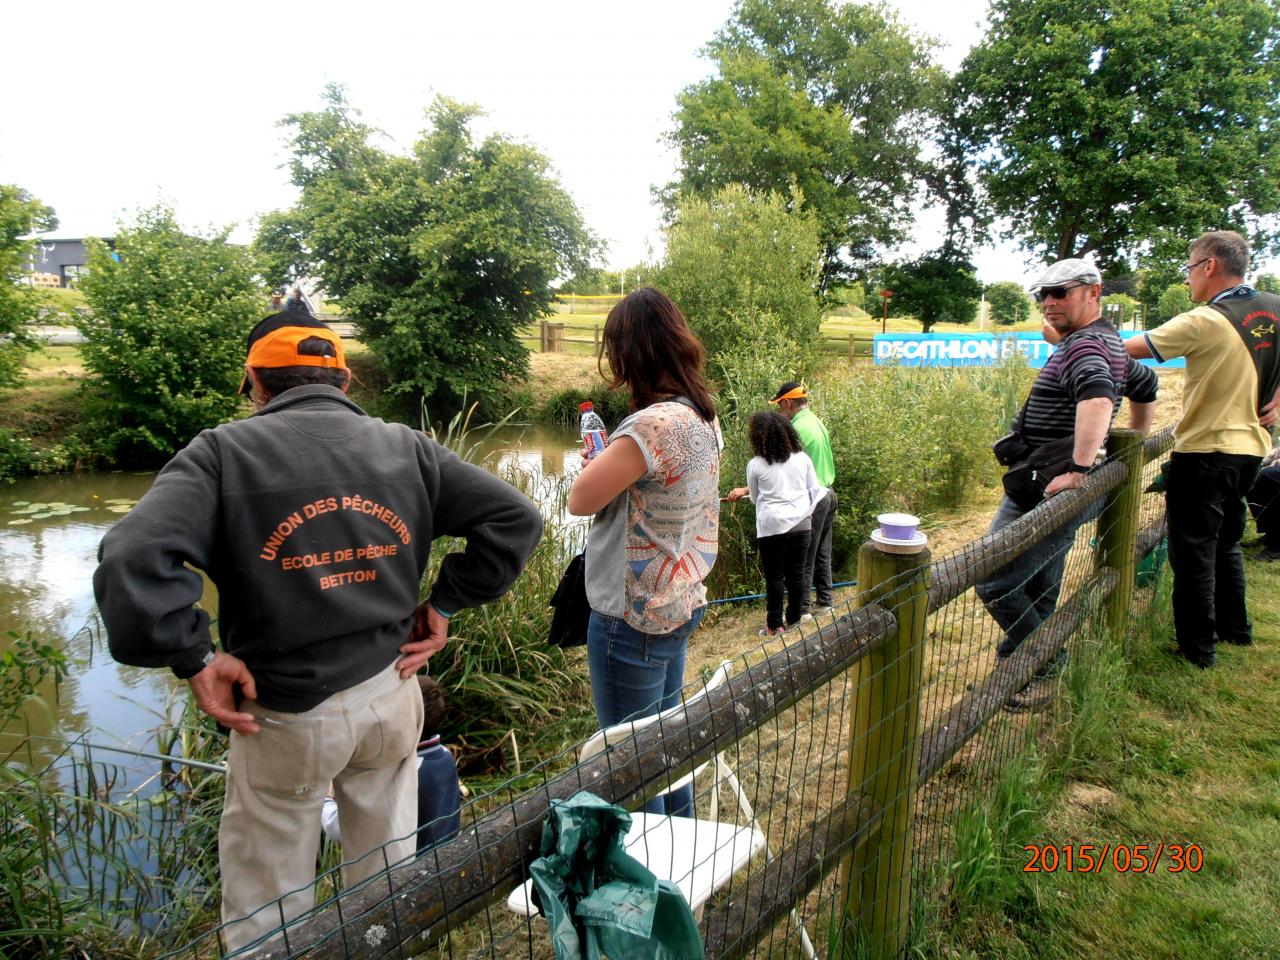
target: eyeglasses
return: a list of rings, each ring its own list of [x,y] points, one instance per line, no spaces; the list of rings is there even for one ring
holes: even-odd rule
[[[1195,268],[1213,258],[1214,257],[1205,257],[1191,264],[1185,264],[1180,268],[1183,275],[1188,277]]]
[[[1086,285],[1082,283],[1074,283],[1069,285],[1056,286],[1052,287],[1042,287],[1033,294],[1033,298],[1037,303],[1041,303],[1051,297],[1055,299],[1065,299],[1071,290]]]

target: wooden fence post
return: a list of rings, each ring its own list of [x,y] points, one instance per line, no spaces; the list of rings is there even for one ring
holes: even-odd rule
[[[593,325],[593,353],[599,356],[600,346],[600,324]]]
[[[850,366],[856,364],[856,335],[852,333],[849,336],[849,349],[848,353]]]
[[[830,954],[898,958],[905,948],[909,930],[916,775],[921,749],[919,733],[920,692],[928,609],[931,554],[926,548],[915,554],[885,553],[872,543],[865,543],[859,552],[858,583],[874,585],[859,593],[858,606],[876,603],[893,614],[897,623],[883,644],[851,668],[851,692],[848,797],[866,796],[883,814],[876,832],[841,864],[841,899],[844,917],[838,939],[843,948]]]
[[[547,321],[544,320],[540,322],[540,329],[539,333],[540,339],[540,352],[547,352],[548,348],[548,334],[547,330],[548,326]]]
[[[1124,637],[1134,590],[1136,569],[1135,548],[1142,494],[1143,442],[1144,436],[1140,431],[1116,427],[1110,431],[1107,446],[1108,458],[1123,461],[1129,470],[1126,479],[1108,494],[1098,521],[1097,549],[1095,555],[1097,567],[1112,567],[1119,575],[1118,583],[1103,603],[1103,621],[1116,637]]]

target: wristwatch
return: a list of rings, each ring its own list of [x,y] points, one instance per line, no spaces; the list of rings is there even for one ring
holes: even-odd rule
[[[1066,472],[1073,473],[1087,474],[1091,471],[1092,465],[1087,466],[1079,464],[1073,461],[1067,468]]]

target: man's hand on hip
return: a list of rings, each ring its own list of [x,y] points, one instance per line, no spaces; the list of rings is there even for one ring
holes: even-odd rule
[[[448,638],[449,619],[442,615],[429,603],[423,603],[415,611],[413,624],[408,642],[398,648],[403,655],[398,664],[398,669],[403,680],[413,676],[421,666],[446,645]]]
[[[219,650],[211,662],[199,673],[191,677],[188,682],[195,697],[198,708],[225,726],[244,735],[259,733],[260,727],[252,714],[236,710],[235,685],[239,684],[245,699],[256,699],[256,685],[253,677],[243,660]]]

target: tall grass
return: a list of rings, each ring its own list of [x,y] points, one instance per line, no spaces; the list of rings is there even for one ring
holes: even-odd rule
[[[430,661],[430,672],[447,688],[449,710],[441,732],[445,742],[460,748],[460,767],[464,775],[519,771],[521,754],[539,753],[588,730],[592,711],[581,651],[564,651],[547,643],[551,614],[549,601],[567,561],[582,544],[586,526],[566,513],[569,478],[539,474],[515,459],[504,459],[489,441],[492,428],[506,423],[472,425],[473,408],[455,416],[435,438],[468,461],[488,468],[541,506],[545,531],[514,587],[497,601],[457,614],[450,623],[450,643]],[[423,583],[433,584],[438,563],[449,552],[460,548],[460,542],[444,537],[433,546],[432,564]]]
[[[867,539],[880,512],[901,509],[924,516],[963,505],[974,486],[996,484],[999,470],[989,447],[1005,430],[1018,409],[1030,374],[1022,358],[1013,358],[998,367],[939,370],[899,367],[837,368],[811,382],[811,406],[830,433],[836,469],[835,488],[839,501],[835,525],[833,554],[837,570],[847,572],[859,545]],[[746,425],[752,411],[765,407],[777,384],[790,378],[770,356],[742,356],[749,369],[727,372],[723,426],[726,445],[721,467],[724,487],[744,484],[746,462],[751,458]],[[721,513],[720,558],[712,574],[712,595],[723,596],[759,582],[755,559],[754,512],[745,503]]]
[[[216,827],[223,789],[222,775],[208,771],[192,778],[188,769],[173,766],[138,784],[136,770],[97,760],[91,746],[67,743],[48,762],[36,762],[31,740],[20,732],[20,711],[37,699],[36,686],[49,676],[57,680],[69,669],[64,654],[47,645],[21,637],[0,661],[0,729],[7,731],[0,794],[0,956],[137,958],[154,954],[158,941],[178,937],[211,918],[216,876]],[[184,698],[181,715],[162,737],[161,752],[170,753],[193,725],[201,728],[210,754],[220,754],[225,742],[214,744],[211,724]]]

